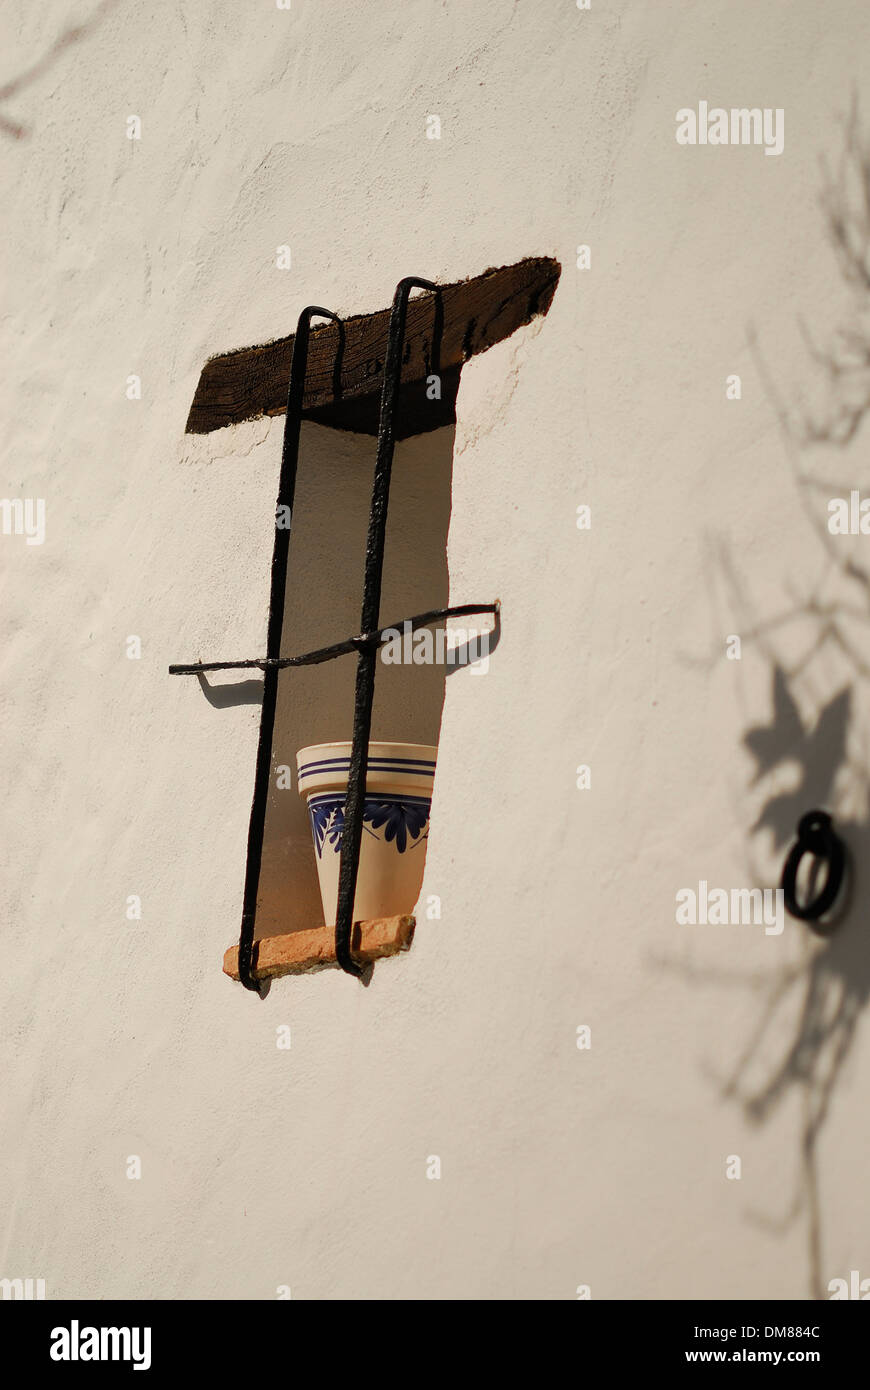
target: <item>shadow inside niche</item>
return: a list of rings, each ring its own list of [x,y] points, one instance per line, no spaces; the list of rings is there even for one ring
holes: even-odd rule
[[[286,593],[282,651],[303,652],[343,639],[359,631],[366,543],[376,440],[303,422]],[[268,798],[255,935],[259,938],[320,926],[323,914],[307,807],[296,789],[296,753],[307,745],[351,739],[357,659],[345,655],[320,665],[281,671],[272,750],[272,770],[287,769],[280,777],[273,775]],[[400,441],[396,446],[390,495],[380,618],[385,623],[448,604],[447,536],[450,516],[454,429],[453,425]],[[437,745],[446,679],[445,664],[378,664],[372,724],[372,739]]]

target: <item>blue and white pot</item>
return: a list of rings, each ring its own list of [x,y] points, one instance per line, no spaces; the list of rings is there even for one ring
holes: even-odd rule
[[[410,914],[416,904],[422,884],[437,747],[427,745],[375,742],[369,744],[362,839],[353,920]],[[298,788],[308,805],[326,925],[333,925],[336,917],[340,855],[351,747],[350,741],[308,746],[297,753]]]

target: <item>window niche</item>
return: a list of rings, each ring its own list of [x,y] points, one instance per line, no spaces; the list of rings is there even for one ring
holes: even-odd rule
[[[415,920],[408,913],[358,922],[351,920],[363,832],[379,771],[376,760],[365,773],[365,748],[379,740],[412,745],[437,744],[449,662],[383,664],[382,628],[414,616],[422,627],[450,613],[446,549],[449,522],[456,397],[462,364],[548,310],[561,272],[557,261],[534,257],[445,287],[411,279],[399,283],[392,309],[341,320],[327,310],[305,310],[295,336],[211,358],[203,369],[187,422],[187,432],[203,433],[258,416],[288,412],[277,513],[292,512],[292,536],[276,526],[267,654],[244,663],[209,663],[169,668],[179,675],[243,665],[263,670],[263,704],[239,946],[225,952],[224,971],[255,990],[275,976],[337,965],[363,978],[374,960],[410,947]],[[307,806],[296,790],[296,752],[303,747],[349,740],[352,720],[354,734],[345,805],[330,812],[331,840],[341,845],[336,926],[319,926],[324,916],[314,863]],[[465,604],[466,614],[498,614],[498,604]],[[391,825],[385,837],[404,845],[404,831]],[[322,647],[340,646],[322,662]],[[328,764],[336,761],[328,750],[317,755]],[[315,329],[314,316],[332,320]],[[399,771],[420,776],[418,765]]]

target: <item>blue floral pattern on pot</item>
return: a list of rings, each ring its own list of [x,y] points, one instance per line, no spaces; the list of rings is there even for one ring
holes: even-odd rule
[[[374,838],[394,844],[399,854],[422,843],[428,838],[428,825],[431,803],[429,799],[409,797],[403,800],[367,798],[364,805],[363,830]],[[335,852],[340,852],[345,816],[345,804],[343,796],[320,796],[309,799],[308,805],[313,837],[318,856],[321,858],[326,841]]]
[[[339,850],[344,823],[344,806],[341,799],[324,799],[314,802],[309,801],[308,807],[314,841],[318,856],[322,855],[324,840],[328,838],[333,849]]]

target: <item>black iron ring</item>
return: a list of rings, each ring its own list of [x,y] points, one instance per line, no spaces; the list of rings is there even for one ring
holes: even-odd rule
[[[783,870],[781,883],[785,906],[791,915],[805,921],[815,922],[829,911],[836,901],[842,885],[846,863],[845,846],[835,832],[830,815],[822,811],[815,810],[807,813],[800,820],[797,829],[797,840],[790,851]],[[826,872],[824,884],[816,896],[804,905],[798,904],[796,896],[796,884],[800,863],[806,853],[826,861]]]

